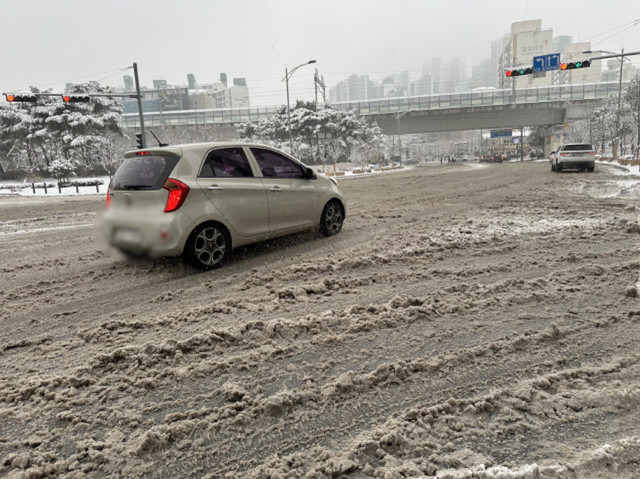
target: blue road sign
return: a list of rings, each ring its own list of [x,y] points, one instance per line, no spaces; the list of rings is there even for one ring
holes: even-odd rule
[[[555,53],[546,55],[537,56],[533,58],[533,72],[536,73],[544,72],[554,70],[558,70],[560,67],[560,53]]]
[[[491,138],[510,137],[512,136],[512,130],[510,129],[506,129],[504,130],[491,130],[490,132],[490,136]]]

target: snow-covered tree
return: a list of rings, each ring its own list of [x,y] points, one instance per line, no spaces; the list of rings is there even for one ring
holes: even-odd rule
[[[334,109],[329,106],[318,106],[314,103],[298,101],[290,113],[290,124],[291,134],[295,147],[295,152],[303,161],[313,164],[347,160],[355,153],[362,155],[361,150],[379,150],[383,137],[380,129],[375,123],[371,123],[353,113]],[[256,122],[247,122],[239,125],[238,130],[240,137],[249,141],[258,141],[289,150],[289,120],[285,106],[269,118]]]
[[[48,170],[56,179],[60,180],[64,180],[68,181],[69,177],[70,177],[75,175],[76,165],[74,162],[68,159],[57,159],[53,160]]]
[[[602,152],[608,144],[618,146],[618,154],[622,155],[631,151],[637,147],[638,127],[640,120],[638,112],[638,107],[640,100],[640,79],[636,77],[627,84],[619,101],[617,96],[608,97],[601,106],[592,112],[590,123],[590,130],[593,143],[597,145]]]
[[[17,169],[36,170],[47,173],[55,160],[67,160],[75,162],[84,170],[93,169],[96,164],[107,164],[112,162],[115,153],[114,144],[123,136],[122,113],[122,105],[118,99],[101,96],[92,96],[89,103],[65,103],[59,96],[39,96],[37,103],[19,103],[0,106],[0,152],[3,158],[0,165]],[[108,89],[94,82],[75,85],[69,93],[79,95],[109,93]],[[31,93],[51,93],[32,88]]]

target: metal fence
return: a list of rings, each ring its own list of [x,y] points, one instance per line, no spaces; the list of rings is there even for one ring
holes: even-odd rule
[[[353,110],[364,116],[411,111],[423,111],[475,107],[488,107],[515,104],[545,103],[563,101],[567,102],[604,99],[609,96],[618,94],[619,82],[600,82],[602,83],[576,84],[516,89],[503,89],[486,91],[403,97],[351,102],[332,103],[332,107],[344,110]],[[256,121],[270,117],[279,111],[281,107],[187,110],[144,113],[145,126],[167,126],[219,124],[233,124],[249,121]],[[139,128],[139,118],[137,113],[128,113],[123,115],[126,128]]]

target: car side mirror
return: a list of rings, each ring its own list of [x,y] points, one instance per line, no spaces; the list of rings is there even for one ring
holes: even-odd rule
[[[315,173],[313,169],[308,167],[305,167],[304,170],[304,178],[307,179],[316,179],[316,177]]]

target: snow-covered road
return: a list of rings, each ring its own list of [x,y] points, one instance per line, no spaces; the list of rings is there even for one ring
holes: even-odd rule
[[[130,265],[101,253],[94,242],[93,218],[103,205],[103,197],[35,198],[0,197],[0,328],[0,477],[300,477],[577,478],[640,477],[640,298],[636,287],[640,270],[640,198],[633,194],[610,194],[620,182],[636,181],[636,177],[619,177],[614,167],[599,164],[595,173],[551,173],[545,161],[500,164],[431,166],[340,182],[350,204],[344,231],[329,240],[309,232],[237,250],[230,262],[216,272],[196,273],[176,258]]]

